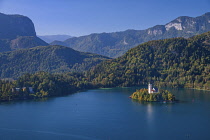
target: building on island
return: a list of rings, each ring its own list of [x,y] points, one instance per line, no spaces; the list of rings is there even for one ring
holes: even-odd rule
[[[148,93],[150,94],[154,93],[158,93],[158,91],[159,93],[158,88],[153,87],[153,85],[149,83],[148,86]]]

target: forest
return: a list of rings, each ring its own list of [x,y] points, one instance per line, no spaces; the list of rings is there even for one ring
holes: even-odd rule
[[[87,70],[91,67],[105,60],[110,59],[110,58],[95,54],[80,52],[79,52],[67,47],[61,46],[55,45],[57,46],[38,46],[33,48],[23,49],[8,52],[0,53],[0,78],[11,78],[15,79],[19,77],[25,73],[35,73],[39,71],[43,71],[51,73],[57,73],[72,72],[76,71],[79,72]]]
[[[0,101],[23,100],[26,99],[34,99],[46,97],[61,96],[67,95],[78,91],[86,89],[97,88],[87,81],[83,74],[77,73],[54,74],[49,73],[41,71],[43,72],[38,72],[34,74],[26,74],[22,76],[16,80],[12,81],[4,80],[0,80]],[[33,92],[30,92],[29,90],[30,86],[33,90]]]
[[[104,61],[93,68],[86,73],[87,77],[92,83],[99,84],[103,87],[124,87],[141,85],[145,85],[149,82],[154,82],[158,86],[163,86],[187,88],[195,88],[209,90],[210,88],[210,32],[205,33],[188,39],[182,38],[176,38],[160,40],[152,41],[147,42],[129,50],[126,54],[118,58],[106,61]]]

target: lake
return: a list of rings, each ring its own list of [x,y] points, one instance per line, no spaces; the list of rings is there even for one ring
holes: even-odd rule
[[[102,89],[90,90],[73,94],[68,96],[52,98],[46,100],[9,102],[0,104],[0,140],[81,140],[160,140],[210,140],[210,91],[204,91],[189,89],[167,89],[171,92],[181,101],[178,103],[141,103],[128,98],[137,88],[113,88],[111,89]]]

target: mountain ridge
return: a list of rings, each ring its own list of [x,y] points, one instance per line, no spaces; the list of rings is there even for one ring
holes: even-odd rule
[[[85,70],[87,70],[94,65],[98,64],[100,62],[109,59],[111,59],[97,54],[93,54],[89,53],[79,52],[67,47],[61,46],[55,45],[57,46],[40,46],[18,50],[8,52],[0,53],[0,77],[3,78],[16,78],[24,74],[25,73],[34,73],[39,71],[43,71],[52,73],[73,72],[81,72]]]
[[[66,40],[62,42],[60,41],[55,41],[50,44],[54,45],[62,45],[73,48],[75,50],[88,52],[95,53],[111,57],[118,57],[124,54],[127,50],[140,44],[151,40],[155,40],[162,39],[178,37],[184,37],[186,38],[209,31],[210,31],[210,12],[209,12],[195,18],[193,17],[181,16],[164,25],[157,25],[147,29],[143,30],[129,30],[117,32],[107,33],[94,33],[89,35],[78,37],[74,37]]]

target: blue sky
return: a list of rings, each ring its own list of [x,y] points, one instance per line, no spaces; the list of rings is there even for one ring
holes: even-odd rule
[[[189,16],[194,17],[199,16],[207,12],[210,12],[210,0],[0,0],[0,12],[7,14],[21,14],[29,17],[34,22],[37,34],[40,35],[65,34],[74,36],[78,36],[87,35],[93,33],[110,32],[123,31],[129,29],[135,29],[139,30],[148,28],[158,24],[160,25],[165,24],[176,18],[180,16]]]

